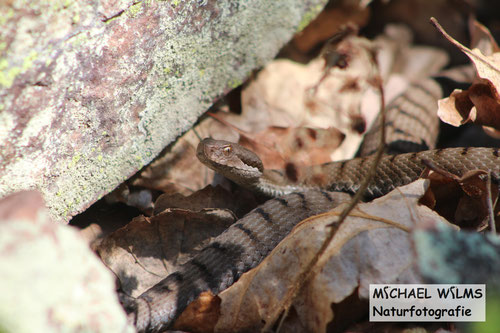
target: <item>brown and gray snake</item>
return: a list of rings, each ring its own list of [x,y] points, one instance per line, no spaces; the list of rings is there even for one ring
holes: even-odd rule
[[[171,274],[126,306],[129,318],[139,331],[160,331],[168,328],[183,310],[204,290],[216,294],[230,286],[245,272],[258,265],[279,242],[286,236],[297,223],[308,217],[331,209],[341,201],[350,198],[343,192],[355,193],[373,162],[373,156],[309,167],[303,170],[294,170],[293,174],[280,170],[264,170],[260,159],[253,153],[238,145],[224,141],[205,139],[197,147],[197,156],[206,165],[241,185],[274,198],[259,206],[226,230],[196,256],[181,267],[179,271]],[[376,174],[366,192],[365,201],[384,195],[393,189],[418,179],[425,167],[421,160],[428,160],[438,167],[459,176],[469,171],[481,169],[490,172],[493,180],[497,185],[500,178],[500,150],[496,148],[451,148],[428,150],[395,155],[385,155],[378,166]],[[418,149],[432,147],[437,131],[437,120],[428,121],[425,112],[435,112],[435,101],[440,95],[433,80],[413,84],[411,93],[401,95],[392,105],[399,117],[391,115],[391,105],[388,106],[388,124],[396,129],[393,136],[399,141],[418,145]],[[405,130],[405,116],[414,122]],[[412,135],[410,128],[420,133]],[[363,147],[364,152],[374,149]]]

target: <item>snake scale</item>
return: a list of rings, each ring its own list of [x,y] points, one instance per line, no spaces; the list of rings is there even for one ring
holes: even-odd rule
[[[288,168],[284,170],[264,170],[261,160],[252,152],[236,144],[205,138],[197,147],[197,157],[209,167],[241,185],[274,198],[253,210],[230,227],[192,259],[154,286],[132,301],[124,302],[129,322],[133,323],[139,332],[166,330],[186,307],[204,291],[210,291],[215,295],[230,286],[245,272],[258,265],[291,230],[296,224],[306,218],[328,210],[349,199],[348,193],[355,193],[368,170],[373,167],[373,156],[359,158],[304,168]],[[378,165],[376,175],[366,191],[365,201],[384,195],[393,189],[418,179],[425,167],[423,160],[430,161],[437,167],[460,176],[472,170],[482,170],[490,172],[494,182],[498,185],[500,178],[500,148],[447,148],[384,156]],[[441,93],[435,82],[427,79],[417,83],[408,90],[411,94],[403,94],[387,107],[387,124],[394,142],[403,142],[403,150],[418,150],[432,148],[437,134],[437,118],[428,115],[435,112],[435,102]],[[387,145],[387,151],[398,153],[400,145]],[[366,144],[360,148],[362,152],[373,151],[373,144]],[[372,135],[379,130],[375,125]]]
[[[129,319],[134,323],[139,331],[159,331],[168,327],[177,316],[203,291],[209,290],[215,294],[225,289],[238,279],[243,273],[256,266],[291,230],[297,223],[306,218],[332,208],[347,198],[341,192],[355,192],[359,187],[360,181],[372,165],[373,157],[360,158],[311,167],[304,171],[305,178],[301,180],[300,185],[290,181],[284,171],[272,170],[262,170],[262,164],[256,155],[242,147],[228,142],[205,139],[198,145],[197,154],[208,166],[216,169],[227,177],[255,190],[271,195],[283,195],[268,201],[255,209],[229,228],[177,272],[172,274],[141,295],[130,310]],[[490,171],[494,182],[498,183],[500,176],[500,152],[498,148],[449,148],[396,155],[387,155],[383,157],[378,167],[375,178],[367,190],[369,198],[374,198],[382,195],[399,186],[405,185],[418,178],[425,167],[421,160],[430,160],[438,167],[460,176],[469,171],[478,169]],[[217,156],[230,162],[220,165],[212,160]],[[232,172],[243,166],[248,166],[242,169],[248,178]],[[317,178],[318,171],[327,176]]]

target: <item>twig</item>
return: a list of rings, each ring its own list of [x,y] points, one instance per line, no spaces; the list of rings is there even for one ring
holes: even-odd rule
[[[361,199],[374,176],[377,168],[384,153],[385,147],[385,111],[385,101],[382,81],[378,72],[372,83],[376,87],[380,94],[381,108],[380,114],[381,128],[381,133],[379,146],[374,158],[373,163],[362,183],[347,207],[343,210],[339,217],[338,221],[334,224],[329,225],[331,228],[321,247],[306,267],[298,276],[297,283],[293,286],[289,297],[285,297],[283,304],[284,312],[278,325],[277,332],[279,332],[293,302],[302,288],[310,277],[314,268],[322,255],[323,255],[333,239],[337,230],[336,226],[341,224]],[[270,318],[263,328],[263,331],[269,331],[277,318]],[[377,69],[378,67],[375,52],[371,52],[372,62]],[[275,313],[272,317],[277,317]]]
[[[491,233],[496,234],[496,226],[494,218],[493,206],[492,202],[491,183],[492,183],[491,178],[491,172],[488,172],[487,177],[487,187],[486,192],[487,190],[486,202],[488,210],[488,214],[490,229]]]

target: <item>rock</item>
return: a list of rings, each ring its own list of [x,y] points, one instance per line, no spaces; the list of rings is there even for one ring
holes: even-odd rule
[[[55,223],[49,218],[40,195],[37,191],[23,191],[0,199],[0,266],[1,276],[0,291],[2,298],[0,305],[0,325],[3,332],[135,332],[134,328],[127,323],[127,319],[116,294],[114,276],[89,248],[86,242],[72,227]]]
[[[69,0],[33,1],[9,0],[0,5],[0,197],[24,189],[36,189],[41,192],[54,220],[67,221],[143,167],[180,134],[187,130],[216,99],[242,82],[254,69],[264,65],[297,30],[303,28],[323,7],[325,0],[233,1],[200,0],[144,1],[73,1]]]

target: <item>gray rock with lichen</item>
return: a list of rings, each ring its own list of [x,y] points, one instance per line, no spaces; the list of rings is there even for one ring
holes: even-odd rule
[[[243,81],[252,70],[263,65],[277,53],[280,47],[321,10],[326,0],[228,1],[207,0],[203,1],[76,1],[66,0],[25,2],[20,0],[0,3],[0,197],[24,189],[38,189],[42,194],[54,219],[64,222],[87,207],[149,162],[168,144],[194,123],[198,116],[220,96]]]

